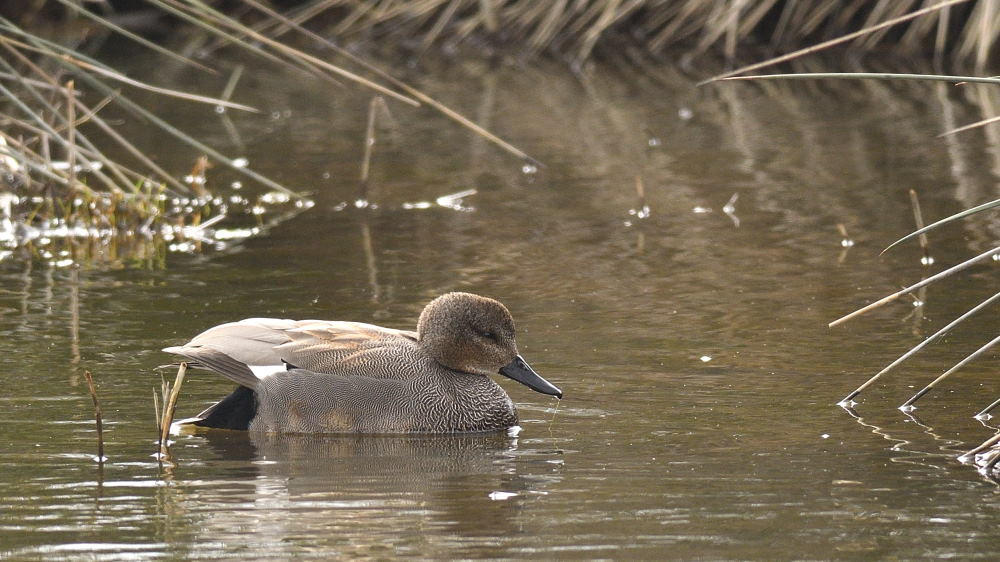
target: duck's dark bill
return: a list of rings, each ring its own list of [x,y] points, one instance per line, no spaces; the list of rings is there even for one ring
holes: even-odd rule
[[[560,389],[550,383],[540,376],[525,362],[521,356],[516,356],[512,362],[499,370],[500,374],[519,382],[538,392],[562,398],[562,393]]]

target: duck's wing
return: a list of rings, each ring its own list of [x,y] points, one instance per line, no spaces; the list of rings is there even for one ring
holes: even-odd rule
[[[259,378],[252,367],[281,365],[280,356],[274,352],[274,347],[289,340],[282,332],[295,326],[293,320],[255,318],[215,326],[196,336],[189,342],[181,346],[167,347],[163,351],[184,357],[192,367],[199,367],[214,371],[225,376],[240,385],[255,390]]]
[[[251,389],[255,389],[261,379],[292,366],[319,372],[351,374],[349,367],[374,356],[391,356],[394,349],[405,349],[416,343],[416,333],[407,331],[395,330],[364,323],[312,320],[295,320],[260,318],[252,318],[213,327],[196,336],[186,345],[165,348],[164,351],[185,357],[192,366],[207,368]]]
[[[390,329],[369,324],[352,322],[322,322],[318,323],[306,323],[286,331],[289,341],[278,346],[274,350],[286,364],[313,372],[354,376],[363,376],[379,378],[405,378],[407,363],[415,360],[417,336],[415,332]]]

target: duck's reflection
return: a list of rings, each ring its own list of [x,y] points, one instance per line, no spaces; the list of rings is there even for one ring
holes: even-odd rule
[[[290,537],[312,535],[318,530],[334,527],[343,537],[364,536],[371,545],[371,535],[386,534],[386,539],[396,545],[399,533],[431,528],[452,530],[456,537],[517,533],[522,530],[521,509],[527,502],[539,500],[547,494],[546,488],[560,477],[561,451],[518,451],[518,438],[502,433],[420,436],[268,434],[221,430],[201,430],[192,439],[204,439],[219,461],[210,463],[225,474],[215,474],[224,489],[200,490],[203,501],[211,499],[200,531],[217,537],[243,530],[258,538],[285,541]],[[233,504],[220,510],[220,501]]]

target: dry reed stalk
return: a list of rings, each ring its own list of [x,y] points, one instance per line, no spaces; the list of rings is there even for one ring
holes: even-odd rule
[[[193,60],[161,46],[117,25],[108,19],[100,17],[88,10],[84,9],[79,5],[71,0],[56,0],[62,5],[73,10],[77,14],[81,15],[142,45],[163,55],[183,63],[184,64],[215,75],[216,71]]]
[[[79,270],[74,268],[71,273],[70,296],[70,309],[71,313],[70,324],[71,350],[71,364],[77,365],[81,362],[80,345],[80,301],[79,294],[80,290],[79,275]]]
[[[542,163],[458,113],[411,86],[393,77],[383,70],[342,48],[325,38],[303,27],[255,0],[241,0],[245,3],[261,11],[269,17],[276,18],[308,37],[354,62],[401,89],[417,100],[416,105],[423,103],[432,107],[454,121],[487,139],[514,155],[538,167],[544,167]]]
[[[234,70],[231,74],[220,97],[223,101],[228,101],[231,97],[239,80],[241,77],[244,70],[244,65],[240,64]],[[225,106],[219,106],[220,108],[225,109]]]
[[[159,401],[159,395],[154,388],[153,392],[154,414],[156,427],[157,431],[156,434],[159,440],[162,433],[162,416]],[[164,390],[165,382],[161,380],[161,393],[165,394]]]
[[[759,69],[785,62],[835,46],[878,31],[948,7],[967,2],[970,0],[948,0],[878,24],[867,27],[852,33],[777,57],[773,58],[718,75],[700,83],[699,85],[705,84]]]
[[[1000,336],[998,336],[974,352],[963,359],[916,393],[898,408],[905,412],[914,410],[913,404],[946,378],[967,364],[980,356],[1000,342]]]
[[[0,83],[0,93],[21,109],[32,121],[38,125],[38,130],[46,132],[70,153],[80,156],[80,145],[95,153],[101,152],[85,136],[74,130],[74,138],[72,143],[66,138],[62,136],[49,119],[64,119],[62,111],[51,103],[39,92],[30,86],[24,85],[25,89],[43,109],[41,112],[35,111],[8,89]],[[84,159],[92,173],[97,178],[111,190],[117,189],[113,181],[99,170],[95,169],[89,159]],[[71,182],[67,173],[66,180],[71,189],[86,191],[90,189],[83,184]],[[0,64],[16,75],[21,76],[4,58],[0,58]],[[10,47],[0,36],[0,43],[10,52]],[[55,84],[55,78],[41,72],[40,76],[50,79]],[[24,123],[12,119],[11,123],[18,123],[24,127]],[[71,170],[75,173],[75,164]],[[20,58],[20,53],[14,52]],[[32,65],[31,68],[38,68]]]
[[[857,316],[884,305],[895,300],[904,295],[935,282],[967,268],[981,261],[991,258],[995,255],[1000,255],[1000,246],[989,250],[977,256],[965,261],[924,280],[883,298],[836,320],[828,324],[829,327],[833,327],[843,323]]]
[[[50,87],[57,88],[68,94],[71,92],[59,84],[55,77],[46,72],[5,41],[0,41],[1,45],[19,61],[45,81]],[[70,104],[74,105],[84,113],[83,121],[98,120],[96,113],[114,98],[110,96],[93,108],[89,108],[80,101],[78,92],[74,90],[71,95],[67,95]],[[111,159],[106,157],[100,152],[95,149],[88,157],[99,160],[108,167],[117,178],[126,186],[131,185],[125,178],[118,165]],[[46,152],[46,167],[51,169],[51,160]],[[121,188],[114,185],[108,185],[109,189],[116,191]],[[56,134],[64,127],[52,127]],[[104,124],[101,119],[99,125]],[[118,135],[112,131],[111,135]],[[46,133],[42,130],[41,135]],[[44,148],[48,149],[47,143]],[[77,125],[82,124],[78,121]],[[46,142],[48,138],[46,134]]]
[[[1000,291],[966,312],[915,346],[870,378],[864,383],[841,400],[840,405],[847,405],[863,391],[882,376],[930,344],[938,340],[949,332],[956,326],[972,316],[1000,299]]]
[[[89,370],[85,370],[84,375],[87,382],[89,391],[95,410],[95,416],[98,447],[98,455],[97,459],[99,464],[103,464],[105,458],[104,453],[103,427],[102,416],[102,410],[99,401],[94,381],[92,375]]]
[[[85,61],[80,58],[64,53],[55,54],[46,49],[32,46],[28,44],[8,38],[3,38],[4,42],[25,50],[55,57],[64,62],[134,87],[163,95],[207,104],[220,105],[229,108],[238,109],[255,113],[261,113],[258,109],[248,106],[219,99],[156,86],[130,78],[105,66]]]
[[[959,457],[961,459],[966,459],[974,462],[974,456],[1000,442],[1000,433],[997,433],[973,449],[968,451]]]
[[[187,362],[181,362],[175,380],[172,386],[166,383],[163,384],[163,391],[164,405],[159,425],[159,450],[161,458],[168,456],[169,435],[181,387],[184,380],[187,368]]]
[[[204,184],[206,180],[206,172],[211,166],[207,155],[201,155],[196,160],[192,168],[187,177],[189,178],[188,185],[190,189],[194,192],[197,197],[201,198],[205,198],[208,194]]]
[[[976,414],[974,418],[979,420],[990,419],[986,416],[990,416],[990,412],[998,406],[1000,406],[1000,399],[997,399],[989,405]]]
[[[842,238],[842,242],[846,240],[850,240],[846,226],[842,223],[838,223],[836,226],[838,231]]]
[[[111,88],[96,77],[82,71],[77,78],[85,81],[98,91],[110,96],[116,96],[117,104],[124,109],[154,124],[187,144],[212,157],[215,161],[223,163],[240,173],[271,188],[300,199],[299,194],[263,176],[244,166],[237,165],[233,161],[196,140]],[[73,66],[63,57],[69,52],[73,54],[72,58],[85,64],[87,68],[102,68],[106,73],[115,71],[106,68],[98,62],[78,52],[69,51],[61,46],[24,32],[14,26],[7,20],[0,18],[0,28],[19,34],[32,44],[33,48],[44,53],[58,63],[69,67],[72,72]],[[239,105],[212,98],[202,97],[202,101],[228,107]],[[115,185],[98,170],[91,170],[92,173],[110,186]],[[0,94],[5,95],[18,105],[18,100],[0,84]],[[176,186],[167,173],[163,178]],[[0,35],[0,42],[6,44],[10,41]],[[35,115],[28,107],[24,111],[29,115]]]
[[[283,54],[314,65],[347,79],[363,85],[382,94],[414,106],[419,106],[419,102],[347,70],[332,64],[324,60],[274,40],[269,37],[242,25],[218,11],[197,0],[188,0],[192,6],[187,6],[176,0],[160,0],[177,8],[195,11],[201,16],[211,18],[216,22],[228,28],[244,31],[254,40],[270,47]],[[214,33],[218,33],[217,30],[209,29]]]

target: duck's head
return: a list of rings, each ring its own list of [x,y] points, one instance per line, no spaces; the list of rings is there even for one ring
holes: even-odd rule
[[[511,315],[505,306],[496,300],[467,293],[451,292],[436,298],[425,307],[419,319],[417,328],[420,344],[438,363],[452,370],[486,376],[498,373],[517,381],[540,393],[562,397],[561,390],[538,375],[519,355],[516,347],[514,323]]]

